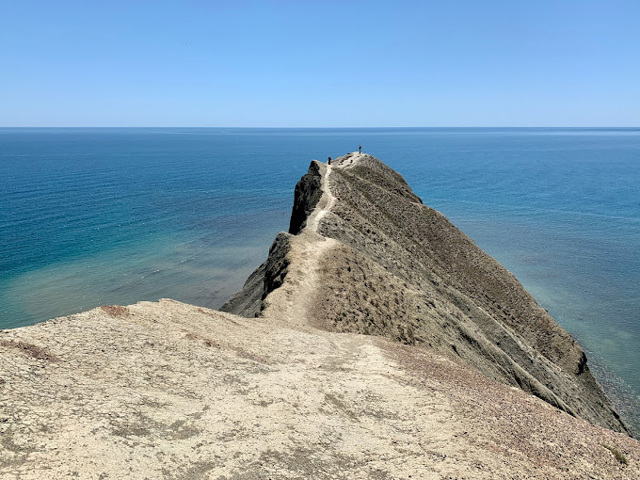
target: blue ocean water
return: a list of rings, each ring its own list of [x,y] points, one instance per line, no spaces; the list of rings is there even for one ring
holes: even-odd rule
[[[145,129],[0,129],[0,328],[18,327],[105,304],[126,304],[165,297],[216,308],[241,287],[246,277],[264,258],[277,231],[287,230],[294,186],[313,158],[324,160],[356,149],[358,144],[400,172],[425,203],[440,211],[517,276],[543,307],[584,346],[601,379],[637,399],[640,383],[640,129]]]

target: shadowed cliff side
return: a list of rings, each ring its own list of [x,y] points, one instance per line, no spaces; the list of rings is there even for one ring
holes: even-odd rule
[[[618,431],[629,432],[589,370],[583,350],[534,300],[511,273],[479,248],[440,213],[424,205],[399,174],[372,156],[353,153],[333,161],[328,188],[336,198],[335,204],[319,223],[317,229],[320,234],[340,242],[320,262],[320,286],[314,293],[314,307],[305,321],[311,325],[339,332],[354,332],[389,337],[405,344],[423,344],[443,353],[456,356],[490,378],[519,388],[572,415]],[[222,308],[227,311],[247,316],[260,316],[266,299],[285,275],[288,263],[282,233],[271,248],[279,254],[278,260],[270,259],[252,275],[242,291]],[[297,185],[289,235],[303,232],[306,218],[319,201],[318,191],[325,167],[313,161],[309,171]],[[284,268],[272,268],[267,274],[265,266],[270,263]],[[246,298],[254,298],[249,307]]]

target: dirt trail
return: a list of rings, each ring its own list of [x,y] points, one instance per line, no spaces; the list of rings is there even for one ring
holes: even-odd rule
[[[266,307],[260,315],[265,318],[276,319],[289,325],[295,325],[299,327],[309,327],[309,312],[313,305],[318,291],[321,287],[318,272],[323,256],[327,255],[330,249],[340,244],[336,240],[322,236],[318,231],[320,222],[330,211],[337,199],[331,192],[329,182],[332,167],[328,165],[321,181],[323,192],[322,196],[316,207],[307,220],[307,225],[301,233],[291,238],[291,249],[288,255],[290,261],[287,274],[283,284],[277,289],[269,294],[265,300]]]
[[[318,231],[319,223],[326,214],[330,212],[335,203],[336,199],[330,189],[330,184],[329,179],[333,166],[327,165],[325,174],[322,179],[323,197],[319,203],[319,205],[324,205],[320,208],[318,208],[310,215],[307,228],[310,228],[313,232],[319,233]]]

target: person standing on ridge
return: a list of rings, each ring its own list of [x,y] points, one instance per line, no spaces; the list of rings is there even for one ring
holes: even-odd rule
[[[358,153],[361,154],[361,150],[362,148],[360,144],[358,148]]]
[[[328,159],[328,165],[331,165],[331,156],[329,156]]]

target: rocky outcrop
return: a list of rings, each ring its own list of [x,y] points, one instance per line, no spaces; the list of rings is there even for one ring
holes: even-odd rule
[[[440,213],[422,204],[401,176],[376,158],[367,155],[351,154],[334,160],[329,188],[337,200],[330,213],[319,223],[318,231],[323,236],[337,240],[340,244],[323,261],[320,268],[322,276],[316,299],[316,307],[307,321],[328,330],[386,336],[406,344],[426,345],[440,352],[456,356],[491,379],[517,387],[572,415],[617,431],[627,432],[626,427],[589,370],[583,349],[534,300],[511,273],[478,247]],[[319,198],[314,189],[320,189],[322,173],[313,162],[309,171],[298,184],[295,194],[291,233],[300,233],[306,217]],[[242,311],[228,305],[224,308],[241,315]],[[263,288],[273,283],[267,275]],[[248,287],[242,295],[250,295]]]
[[[289,263],[288,253],[290,249],[290,235],[281,231],[277,236],[269,250],[268,259],[256,269],[248,278],[241,291],[236,294],[219,309],[225,312],[230,312],[247,317],[257,317],[264,308],[263,301],[269,293],[281,286],[286,276]]]
[[[298,234],[306,225],[307,218],[314,209],[322,196],[321,179],[321,164],[312,161],[307,174],[302,177],[300,181],[296,184],[294,192],[294,201],[290,223],[289,233]]]

